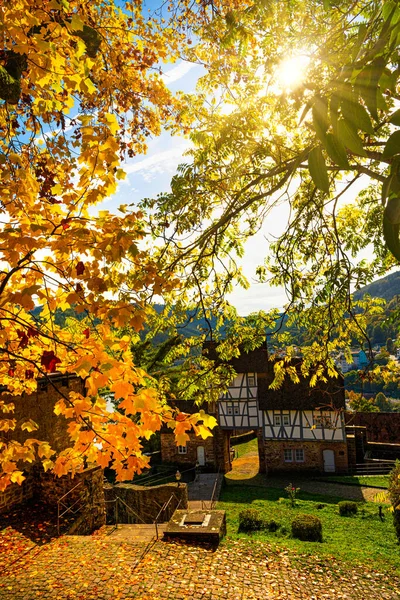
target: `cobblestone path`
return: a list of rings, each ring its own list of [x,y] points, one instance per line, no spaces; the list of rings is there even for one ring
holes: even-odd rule
[[[216,550],[204,547],[158,541],[149,545],[98,536],[84,537],[61,537],[42,546],[31,547],[20,559],[9,566],[0,578],[0,600],[198,600],[371,600],[398,600],[400,596],[400,578],[392,573],[367,572],[365,567],[353,568],[337,561],[299,555],[288,551],[273,551],[268,544],[259,542],[226,541]]]

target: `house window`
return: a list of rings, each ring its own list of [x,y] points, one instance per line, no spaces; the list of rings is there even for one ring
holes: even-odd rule
[[[178,448],[178,454],[187,454],[187,446],[185,446],[179,445]]]
[[[227,406],[227,415],[231,415],[229,416],[235,415],[239,415],[240,413],[239,409],[239,405],[235,404],[236,405],[231,405]]]
[[[283,426],[290,425],[290,417],[289,413],[283,413],[282,415],[280,414],[275,414],[274,417],[274,426],[278,426],[285,425]]]
[[[256,383],[256,379],[255,374],[251,373],[250,372],[247,376],[248,386],[251,387],[255,387]]]
[[[292,449],[284,449],[284,462],[293,462],[293,453]]]
[[[304,462],[304,449],[295,449],[295,461],[298,462]]]

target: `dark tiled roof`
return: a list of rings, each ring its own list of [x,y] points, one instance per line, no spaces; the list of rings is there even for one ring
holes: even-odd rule
[[[266,372],[268,363],[268,352],[266,344],[254,350],[247,352],[242,352],[238,358],[234,358],[228,361],[228,364],[232,366],[237,373],[245,373],[254,372],[259,373]],[[222,362],[216,351],[216,344],[212,342],[206,342],[203,347],[203,352],[207,358],[218,362]]]
[[[268,388],[274,379],[273,362],[269,362],[267,371],[264,376],[258,376],[258,399],[260,409],[265,410],[273,409],[278,410],[308,410],[320,408],[327,411],[331,407],[337,409],[344,409],[345,405],[344,382],[342,374],[337,378],[329,378],[327,382],[318,381],[314,387],[310,387],[310,381],[311,375],[307,377],[303,377],[300,372],[300,361],[298,358],[295,364],[292,360],[292,366],[296,366],[300,382],[295,384],[287,374],[280,388],[276,390]]]

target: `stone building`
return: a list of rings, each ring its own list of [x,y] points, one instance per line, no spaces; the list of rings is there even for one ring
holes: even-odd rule
[[[161,432],[161,459],[163,463],[171,463],[179,465],[184,469],[192,467],[197,464],[202,468],[214,471],[227,472],[231,470],[230,447],[230,439],[231,431],[225,431],[218,426],[213,429],[213,435],[204,440],[192,433],[189,434],[189,440],[185,446],[176,446],[175,437],[170,429],[164,426]],[[180,402],[176,401],[176,406],[180,411],[191,414],[199,411],[201,407],[195,405],[191,402],[184,401]],[[203,407],[207,413],[217,417],[217,408],[215,402]]]
[[[270,473],[285,471],[346,472],[348,468],[348,457],[344,419],[345,400],[343,378],[330,379],[311,388],[309,378],[302,377],[300,370],[301,359],[293,359],[292,365],[298,372],[300,383],[294,384],[287,374],[280,389],[271,391],[270,386],[274,378],[274,363],[268,359],[267,346],[263,346],[250,352],[243,352],[240,356],[229,361],[237,375],[212,410],[217,417],[218,427],[214,429],[214,437],[204,441],[192,436],[185,447],[176,447],[173,435],[165,432],[161,437],[162,461],[186,464],[197,463],[227,472],[230,468],[229,438],[234,430],[246,431],[253,430],[257,433],[260,464],[260,471]],[[205,351],[210,358],[218,360],[213,345],[207,345]],[[193,406],[187,405],[184,412],[193,412]]]

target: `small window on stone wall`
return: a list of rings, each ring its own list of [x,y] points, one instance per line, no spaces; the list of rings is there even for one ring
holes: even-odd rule
[[[292,449],[284,449],[284,461],[287,462],[293,462],[293,453]]]
[[[178,454],[187,454],[187,446],[185,446],[179,445],[178,448]]]
[[[295,449],[295,461],[298,462],[304,462],[304,449]]]

